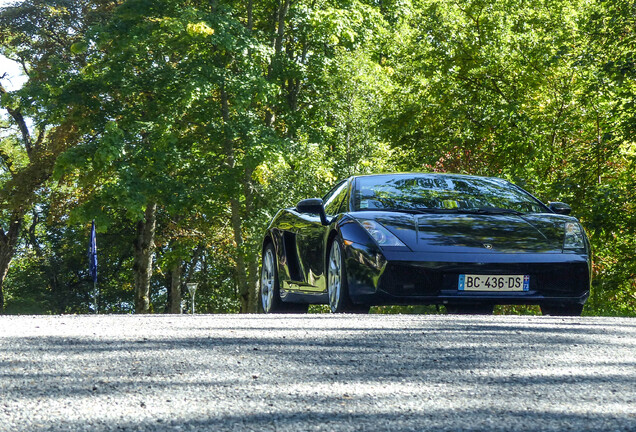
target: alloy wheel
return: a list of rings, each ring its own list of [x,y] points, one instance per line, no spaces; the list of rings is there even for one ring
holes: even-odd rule
[[[332,313],[337,311],[341,301],[342,281],[342,276],[341,253],[339,242],[334,241],[330,251],[328,269],[328,287],[329,303]]]
[[[266,313],[271,311],[273,302],[275,278],[274,257],[271,249],[267,248],[263,258],[261,281],[261,297],[263,309]]]

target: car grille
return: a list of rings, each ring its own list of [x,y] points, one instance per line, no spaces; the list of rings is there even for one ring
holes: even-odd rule
[[[530,290],[544,296],[564,296],[583,295],[589,288],[589,279],[587,265],[583,263],[577,264],[517,264],[509,265],[493,264],[487,265],[455,264],[449,263],[440,268],[428,268],[416,263],[389,263],[380,279],[380,289],[392,295],[399,296],[420,296],[439,295],[441,290],[450,291],[457,290],[459,274],[465,273],[478,274],[530,274]]]
[[[442,274],[416,265],[392,264],[388,264],[381,278],[380,283],[381,288],[390,294],[398,296],[402,296],[435,295],[440,290]]]

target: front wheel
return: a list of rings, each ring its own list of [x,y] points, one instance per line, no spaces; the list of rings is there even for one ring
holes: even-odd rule
[[[281,300],[280,293],[280,289],[275,251],[273,246],[270,242],[265,248],[263,253],[260,286],[260,295],[263,312],[268,313],[306,313],[308,309],[308,304],[286,303]]]
[[[566,305],[541,305],[541,310],[543,315],[558,316],[581,316],[583,308],[583,305],[579,304],[568,304]]]
[[[339,238],[335,238],[332,243],[330,248],[328,261],[327,274],[329,305],[332,313],[369,313],[369,306],[363,305],[356,305],[352,303],[349,295],[346,271],[343,254],[343,249]]]

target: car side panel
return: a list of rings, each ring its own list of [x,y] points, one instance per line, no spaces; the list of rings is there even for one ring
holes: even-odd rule
[[[287,282],[297,279],[297,275],[300,273],[299,268],[300,264],[298,261],[295,240],[294,217],[285,209],[279,211],[270,224],[267,230],[263,247],[264,248],[266,243],[271,240],[276,250],[277,258],[279,279],[281,287]]]
[[[321,291],[325,285],[324,262],[324,239],[328,228],[322,224],[318,216],[303,214],[298,213],[298,222],[296,234],[296,241],[303,280],[307,285],[303,287],[303,291]]]
[[[279,277],[283,299],[287,292],[298,291],[311,293],[324,290],[324,262],[323,257],[324,239],[327,228],[321,224],[320,219],[317,215],[310,215],[297,212],[293,209],[286,209],[279,212],[270,225],[268,231],[276,247],[279,267]]]

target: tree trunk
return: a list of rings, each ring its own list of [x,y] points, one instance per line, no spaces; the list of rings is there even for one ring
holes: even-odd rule
[[[230,193],[231,221],[234,241],[236,248],[236,266],[235,273],[241,307],[241,313],[248,313],[250,309],[248,280],[245,259],[241,205],[239,197],[239,191],[238,189]],[[228,95],[223,84],[221,87],[221,100],[222,116],[226,130],[225,144],[226,162],[227,167],[231,171],[235,169],[234,144],[229,131],[230,125],[230,117]]]
[[[181,314],[181,287],[182,273],[183,267],[179,261],[173,265],[171,269],[170,297],[169,306],[169,313],[174,314]]]
[[[20,229],[22,224],[22,213],[15,211],[11,214],[10,225],[7,231],[5,233],[4,228],[0,228],[0,314],[4,312],[4,282],[8,272],[11,261],[15,253],[16,247],[18,242]]]
[[[145,211],[144,218],[137,223],[136,236],[134,242],[134,260],[133,267],[135,282],[135,313],[150,313],[150,281],[152,274],[152,269],[156,220],[156,215],[157,203],[149,203]]]
[[[11,249],[8,245],[7,247],[3,241],[0,245],[0,314],[4,313],[4,283],[10,264],[13,254]]]
[[[253,24],[253,0],[248,0],[247,5],[247,28],[250,33],[252,32]]]
[[[250,313],[250,292],[248,282],[248,277],[245,259],[244,242],[242,232],[242,222],[240,212],[240,205],[238,197],[231,197],[231,220],[234,240],[236,247],[236,278],[238,286],[239,296],[241,307],[241,313]]]
[[[244,255],[247,262],[247,278],[246,282],[248,294],[248,300],[247,311],[251,313],[258,312],[258,262],[260,257],[260,253],[248,253],[244,249]],[[254,194],[252,184],[252,177],[253,169],[246,165],[245,169],[243,183],[243,190],[245,198],[245,212],[248,217],[253,214],[253,200]],[[258,245],[250,244],[250,246],[259,250]]]
[[[273,80],[279,71],[281,60],[281,56],[283,48],[283,41],[285,33],[285,22],[290,6],[290,0],[280,0],[275,17],[276,23],[276,35],[273,41],[274,54],[269,64],[267,77],[269,81]],[[272,105],[266,112],[266,117],[265,121],[268,127],[273,127],[276,116]]]
[[[248,308],[250,313],[255,313],[259,312],[259,304],[260,306],[258,291],[259,293],[259,281],[258,268],[259,258],[255,259],[250,259],[248,263],[248,287],[250,292],[249,303]]]

